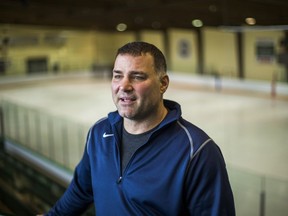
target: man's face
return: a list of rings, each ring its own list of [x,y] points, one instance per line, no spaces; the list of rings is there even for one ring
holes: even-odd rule
[[[149,54],[144,54],[140,56],[133,56],[127,54],[123,55],[118,55],[115,61],[113,72],[113,76],[111,85],[112,89],[112,97],[120,115],[125,118],[138,121],[142,121],[157,114],[160,108],[160,104],[162,104],[162,96],[168,85],[168,78],[165,74],[164,78],[160,78],[155,71],[153,57]]]

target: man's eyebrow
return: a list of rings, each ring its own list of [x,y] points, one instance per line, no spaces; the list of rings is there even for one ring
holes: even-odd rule
[[[118,70],[113,70],[113,73],[122,73],[122,71]]]
[[[143,71],[130,71],[131,74],[147,74]]]
[[[134,71],[129,71],[129,74],[135,74],[133,75],[137,74],[135,75],[139,74],[141,75],[142,74],[147,74],[143,71],[138,71],[132,70]],[[113,70],[113,73],[124,73],[120,70]]]

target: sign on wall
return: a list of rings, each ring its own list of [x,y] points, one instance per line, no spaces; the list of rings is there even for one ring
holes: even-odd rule
[[[257,61],[261,62],[262,63],[271,63],[274,61],[275,57],[275,48],[274,41],[271,39],[258,39],[256,43],[256,55]]]
[[[180,57],[184,58],[188,58],[191,54],[191,46],[189,41],[184,39],[181,39],[178,43],[178,52]]]

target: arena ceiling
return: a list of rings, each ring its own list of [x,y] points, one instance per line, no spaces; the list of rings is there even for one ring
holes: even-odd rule
[[[288,25],[288,0],[0,0],[0,24],[22,24],[72,28],[79,28],[100,30],[115,31],[116,26],[120,23],[127,24],[127,30],[158,29],[164,30],[168,28],[180,28],[189,29],[194,28],[191,21],[197,19],[202,21],[204,26],[246,26],[245,18],[255,18],[257,26],[284,26]]]

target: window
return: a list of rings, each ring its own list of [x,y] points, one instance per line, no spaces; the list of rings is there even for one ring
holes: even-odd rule
[[[256,44],[256,56],[258,61],[262,63],[271,63],[275,58],[275,49],[274,44],[272,40],[258,40]]]

